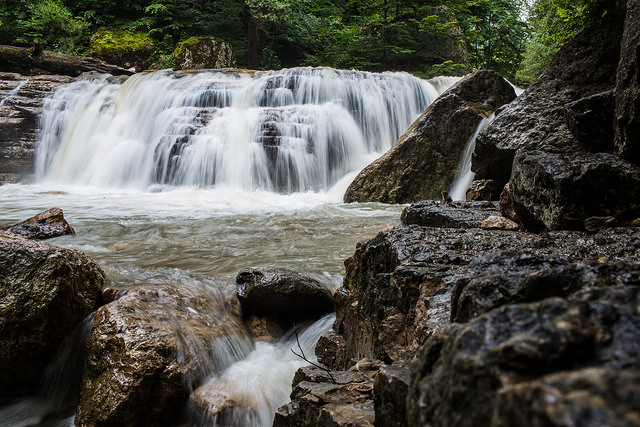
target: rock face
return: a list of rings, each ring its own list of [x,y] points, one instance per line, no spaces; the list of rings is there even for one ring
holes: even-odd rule
[[[514,99],[515,95],[513,88],[498,74],[490,71],[478,71],[464,78],[433,102],[389,151],[365,168],[349,186],[344,196],[344,202],[363,202],[406,203],[438,198],[441,191],[449,187],[455,176],[457,168],[467,142],[474,133],[482,119],[487,117],[496,109]]]
[[[289,269],[268,267],[246,269],[237,274],[236,281],[236,292],[244,317],[255,316],[266,316],[285,321],[316,320],[323,315],[334,311],[334,302],[330,291],[319,282]]]
[[[202,36],[200,37],[192,37],[185,41],[180,43],[174,52],[178,69],[208,69],[231,68],[236,66],[236,61],[231,46],[228,42],[212,37]]]
[[[630,220],[640,216],[640,168],[620,160],[613,155],[604,153],[563,155],[546,153],[538,151],[523,151],[516,156],[512,178],[510,184],[510,193],[515,211],[527,228],[532,230],[549,229],[583,229],[585,219],[594,216],[614,216],[620,220]]]
[[[626,19],[624,26],[624,32],[621,45],[620,60],[617,71],[616,88],[615,131],[615,140],[616,152],[625,159],[640,166],[640,55],[639,47],[640,43],[640,3],[635,0],[628,0]]]
[[[565,105],[565,121],[569,130],[584,149],[588,152],[613,152],[614,130],[615,90],[610,90],[571,102]]]
[[[12,226],[6,226],[0,227],[0,231],[6,231],[14,234],[18,234],[26,238],[39,240],[61,236],[75,233],[64,217],[62,209],[56,208],[52,208],[20,223]]]
[[[526,91],[499,113],[494,121],[482,132],[478,135],[471,168],[476,174],[476,179],[494,179],[498,188],[502,187],[510,178],[514,156],[517,149],[538,150],[556,153],[571,153],[584,151],[579,141],[573,136],[565,121],[565,104],[613,89],[615,85],[615,78],[619,57],[619,46],[623,23],[621,16],[610,16],[607,21],[586,30],[562,47],[553,60],[549,67]],[[591,130],[601,132],[594,125]]]
[[[444,205],[439,202],[428,200],[414,203],[404,209],[401,215],[401,220],[404,225],[417,225],[431,227],[456,228],[479,228],[484,220],[491,215],[499,215],[498,205],[497,202],[478,202],[474,201],[454,202]]]
[[[80,252],[29,240],[17,235],[0,231],[0,328],[0,393],[11,392],[13,397],[18,389],[37,386],[40,375],[55,353],[56,348],[69,333],[87,316],[100,305],[104,274],[94,262]]]
[[[99,59],[111,64],[115,64],[126,69],[133,68],[138,71],[145,70],[149,64],[149,58],[154,48],[154,41],[145,32],[131,32],[117,28],[108,28],[102,27],[91,37],[90,46],[90,50],[91,56]]]
[[[73,78],[65,76],[51,76],[47,75],[28,77],[11,73],[0,73],[0,127],[0,182],[15,182],[28,180],[34,172],[33,168],[39,117],[42,111],[43,99],[60,86],[72,82]]]
[[[91,334],[87,342],[82,388],[76,419],[78,425],[163,425],[181,416],[191,390],[214,369],[216,345],[233,334],[245,334],[241,320],[228,311],[221,296],[209,292],[180,290],[168,285],[145,285],[100,308],[96,313]]]

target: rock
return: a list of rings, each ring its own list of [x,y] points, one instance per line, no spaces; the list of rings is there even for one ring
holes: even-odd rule
[[[73,81],[73,78],[65,76],[42,76],[26,77],[18,74],[8,73],[0,73],[0,125],[0,182],[10,183],[29,180],[34,170],[34,162],[39,122],[44,98],[51,95],[56,88]]]
[[[492,123],[478,135],[472,162],[472,169],[476,174],[474,179],[495,179],[498,189],[505,185],[510,178],[514,156],[518,149],[539,150],[557,153],[575,153],[585,151],[570,131],[564,119],[564,109],[566,104],[588,96],[611,90],[615,85],[614,78],[620,54],[618,49],[622,32],[622,16],[609,14],[602,22],[589,27],[562,47],[552,61],[549,67],[527,90],[500,112]]]
[[[173,53],[178,69],[210,69],[229,68],[236,67],[236,61],[230,43],[214,37],[204,36],[192,37],[180,43]]]
[[[520,227],[518,224],[511,220],[502,216],[497,216],[493,215],[486,218],[481,224],[481,228],[487,230],[497,230],[516,231],[520,229]]]
[[[497,203],[489,202],[479,202],[473,201],[455,202],[445,205],[430,200],[426,200],[416,203],[414,203],[404,209],[401,215],[401,222],[405,225],[417,225],[430,227],[465,228],[480,228],[483,220],[490,215],[499,215],[498,207]]]
[[[518,224],[523,229],[523,224],[516,213],[511,200],[509,183],[506,183],[500,195],[499,202],[500,212],[501,216],[505,217]]]
[[[52,208],[18,224],[0,227],[0,231],[6,231],[11,233],[18,234],[26,238],[41,240],[75,233],[64,217],[62,209],[57,208]]]
[[[190,393],[202,379],[213,372],[216,365],[224,365],[215,356],[217,346],[222,345],[232,336],[242,336],[246,333],[241,321],[227,310],[222,296],[209,291],[186,290],[167,285],[145,285],[128,292],[120,298],[100,308],[96,313],[91,334],[87,342],[82,386],[76,419],[77,425],[166,425],[181,416]]]
[[[16,234],[0,232],[0,394],[10,393],[13,398],[19,390],[36,387],[43,371],[54,355],[57,348],[66,336],[84,319],[100,305],[104,274],[97,264],[80,252],[26,239]]]
[[[317,343],[315,349],[315,353],[319,362],[331,368],[335,369],[349,365],[350,361],[346,356],[346,340],[341,336],[337,335],[333,329],[332,329],[322,334]]]
[[[587,152],[613,152],[614,131],[613,124],[615,105],[615,88],[607,91],[576,100],[565,105],[565,120],[568,128],[572,134]]]
[[[334,312],[334,302],[330,291],[319,282],[289,269],[270,267],[246,269],[237,274],[236,281],[236,291],[244,318],[252,315],[259,316],[270,316],[283,321],[317,320],[324,314]]]
[[[615,150],[620,156],[640,167],[640,53],[639,49],[640,43],[640,4],[635,0],[628,0],[625,24],[621,44],[620,61],[618,65],[616,81],[615,129]]]
[[[126,69],[134,68],[135,70],[140,71],[147,69],[149,62],[149,58],[154,49],[154,41],[144,32],[139,31],[134,33],[120,28],[113,28],[101,27],[91,38],[89,46],[91,56]]]
[[[466,192],[466,200],[483,201],[487,201],[496,200],[499,196],[494,180],[473,180],[469,188]]]
[[[505,80],[493,71],[478,71],[468,75],[434,101],[388,152],[365,168],[348,187],[344,196],[344,202],[362,202],[407,203],[439,198],[441,191],[449,187],[456,175],[456,171],[468,140],[475,132],[479,123],[500,106],[511,101],[515,96],[513,89]]]
[[[601,217],[594,216],[586,219],[585,218],[584,229],[590,232],[595,232],[603,228],[615,226],[617,222],[615,218],[611,216]]]
[[[510,193],[513,206],[526,228],[531,230],[550,229],[582,229],[586,218],[593,216],[614,216],[622,220],[636,218],[640,213],[640,168],[620,160],[613,155],[604,153],[567,155],[546,153],[539,151],[527,151],[516,155],[510,186]]]
[[[400,362],[393,365],[381,367],[375,378],[374,383],[375,426],[404,427],[406,424],[406,400],[411,379],[411,372],[409,367],[404,363]]]
[[[189,406],[194,409],[198,415],[197,420],[197,425],[219,425],[223,426],[240,425],[259,425],[256,415],[259,411],[256,402],[251,401],[248,397],[234,394],[233,390],[223,384],[214,383],[201,386],[193,392],[189,399]]]

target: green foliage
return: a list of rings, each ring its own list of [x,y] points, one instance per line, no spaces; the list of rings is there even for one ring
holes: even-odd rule
[[[122,29],[102,27],[91,37],[90,47],[91,53],[100,55],[105,52],[141,50],[147,50],[151,49],[153,45],[153,41],[146,33],[139,31],[134,33]]]

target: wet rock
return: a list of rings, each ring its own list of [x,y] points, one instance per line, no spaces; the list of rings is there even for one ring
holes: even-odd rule
[[[601,23],[595,24],[581,33],[561,48],[552,61],[548,69],[522,94],[498,114],[496,118],[477,138],[471,169],[476,173],[475,179],[494,179],[498,188],[502,187],[510,178],[514,155],[518,149],[537,150],[559,153],[575,153],[584,151],[581,145],[568,128],[564,118],[564,106],[572,101],[613,89],[615,76],[618,65],[620,40],[622,33],[622,16],[609,14]]]
[[[236,291],[244,318],[251,315],[260,316],[270,316],[283,321],[317,320],[324,314],[334,312],[334,302],[330,291],[319,282],[289,269],[270,267],[246,269],[237,274],[236,281]]]
[[[26,238],[40,240],[67,235],[76,234],[64,217],[62,209],[56,208],[52,208],[44,212],[38,214],[20,223],[10,226],[6,226],[0,227],[0,231],[6,231],[11,233],[18,234]]]
[[[500,212],[502,216],[511,220],[516,223],[522,228],[524,227],[516,212],[513,206],[511,199],[510,190],[510,186],[508,182],[504,187],[500,195],[499,202]]]
[[[498,189],[495,184],[495,180],[473,180],[469,188],[466,192],[466,200],[483,201],[489,201],[498,199]]]
[[[201,36],[199,37],[192,37],[179,44],[173,54],[176,59],[177,69],[214,69],[236,67],[236,61],[232,49],[231,44],[223,40],[213,37]]]
[[[430,227],[451,228],[480,228],[483,221],[490,215],[499,215],[498,204],[493,202],[463,201],[465,202],[457,201],[444,205],[438,202],[428,200],[411,204],[402,211],[401,220],[404,225],[417,225]]]
[[[587,152],[613,152],[614,129],[613,127],[615,104],[615,88],[607,91],[576,100],[565,105],[565,120],[568,128],[572,134]]]
[[[615,144],[616,154],[640,167],[640,54],[639,50],[640,42],[640,4],[633,0],[628,0],[625,24],[621,45],[620,60],[617,71],[616,83],[615,128]]]
[[[91,56],[104,61],[110,64],[114,64],[126,69],[133,69],[139,72],[148,68],[149,62],[149,58],[155,48],[153,39],[144,31],[132,32],[119,28],[111,27],[113,28],[102,27],[97,32],[92,35],[89,46]]]
[[[234,393],[232,388],[219,384],[211,384],[211,386],[206,385],[195,390],[191,395],[189,399],[189,404],[196,414],[197,425],[219,425],[223,426],[240,425],[258,425],[258,420],[256,416],[259,410],[256,403],[246,396],[241,396]]]
[[[0,329],[0,393],[10,392],[13,398],[18,390],[36,387],[40,376],[64,338],[86,317],[100,305],[104,274],[97,264],[80,252],[26,239],[17,235],[0,231]]]
[[[393,365],[381,367],[375,378],[374,385],[375,426],[402,427],[406,426],[406,400],[411,379],[411,374],[409,366],[401,361]]]
[[[62,76],[38,76],[28,77],[12,73],[0,73],[0,134],[0,182],[11,183],[29,180],[34,171],[34,161],[38,128],[44,98],[49,95],[57,88],[74,80],[72,77]]]
[[[347,358],[346,345],[346,341],[332,329],[322,334],[317,343],[315,349],[315,353],[319,362],[331,368],[335,369],[339,367],[343,367],[348,366],[351,361]]]
[[[190,393],[216,366],[216,346],[226,345],[227,340],[246,333],[241,321],[227,310],[222,296],[210,290],[186,290],[167,285],[145,285],[98,309],[96,313],[91,334],[87,342],[82,388],[75,422],[81,425],[165,425],[181,415]]]
[[[474,133],[482,119],[487,117],[497,108],[513,99],[515,95],[512,87],[496,73],[489,71],[477,71],[461,80],[432,103],[390,150],[363,170],[348,187],[344,196],[344,202],[362,202],[407,203],[439,198],[441,191],[449,187],[455,177],[457,168],[467,142]]]
[[[588,217],[590,218],[585,219],[584,227],[587,231],[591,232],[595,232],[603,228],[611,227],[616,226],[617,222],[615,218],[611,216],[599,217],[600,216]]]
[[[604,153],[567,155],[546,153],[541,151],[521,152],[516,156],[510,186],[510,193],[513,206],[519,217],[527,228],[532,230],[547,229],[582,229],[586,218],[593,216],[614,216],[622,220],[634,218],[640,214],[640,168],[618,159],[613,155]]]
[[[485,219],[481,224],[481,228],[487,230],[497,230],[516,231],[520,229],[520,227],[518,224],[511,220],[502,216],[498,216],[492,215]]]

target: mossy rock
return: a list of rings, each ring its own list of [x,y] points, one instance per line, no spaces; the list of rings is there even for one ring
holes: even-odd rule
[[[212,36],[202,36],[198,37],[192,37],[180,43],[175,50],[173,55],[178,69],[209,69],[230,68],[236,66],[236,61],[230,43]]]
[[[143,70],[147,68],[149,63],[149,58],[154,48],[154,41],[145,32],[130,32],[122,29],[102,27],[92,36],[90,43],[90,55],[106,62],[126,68],[134,68],[137,70]]]

